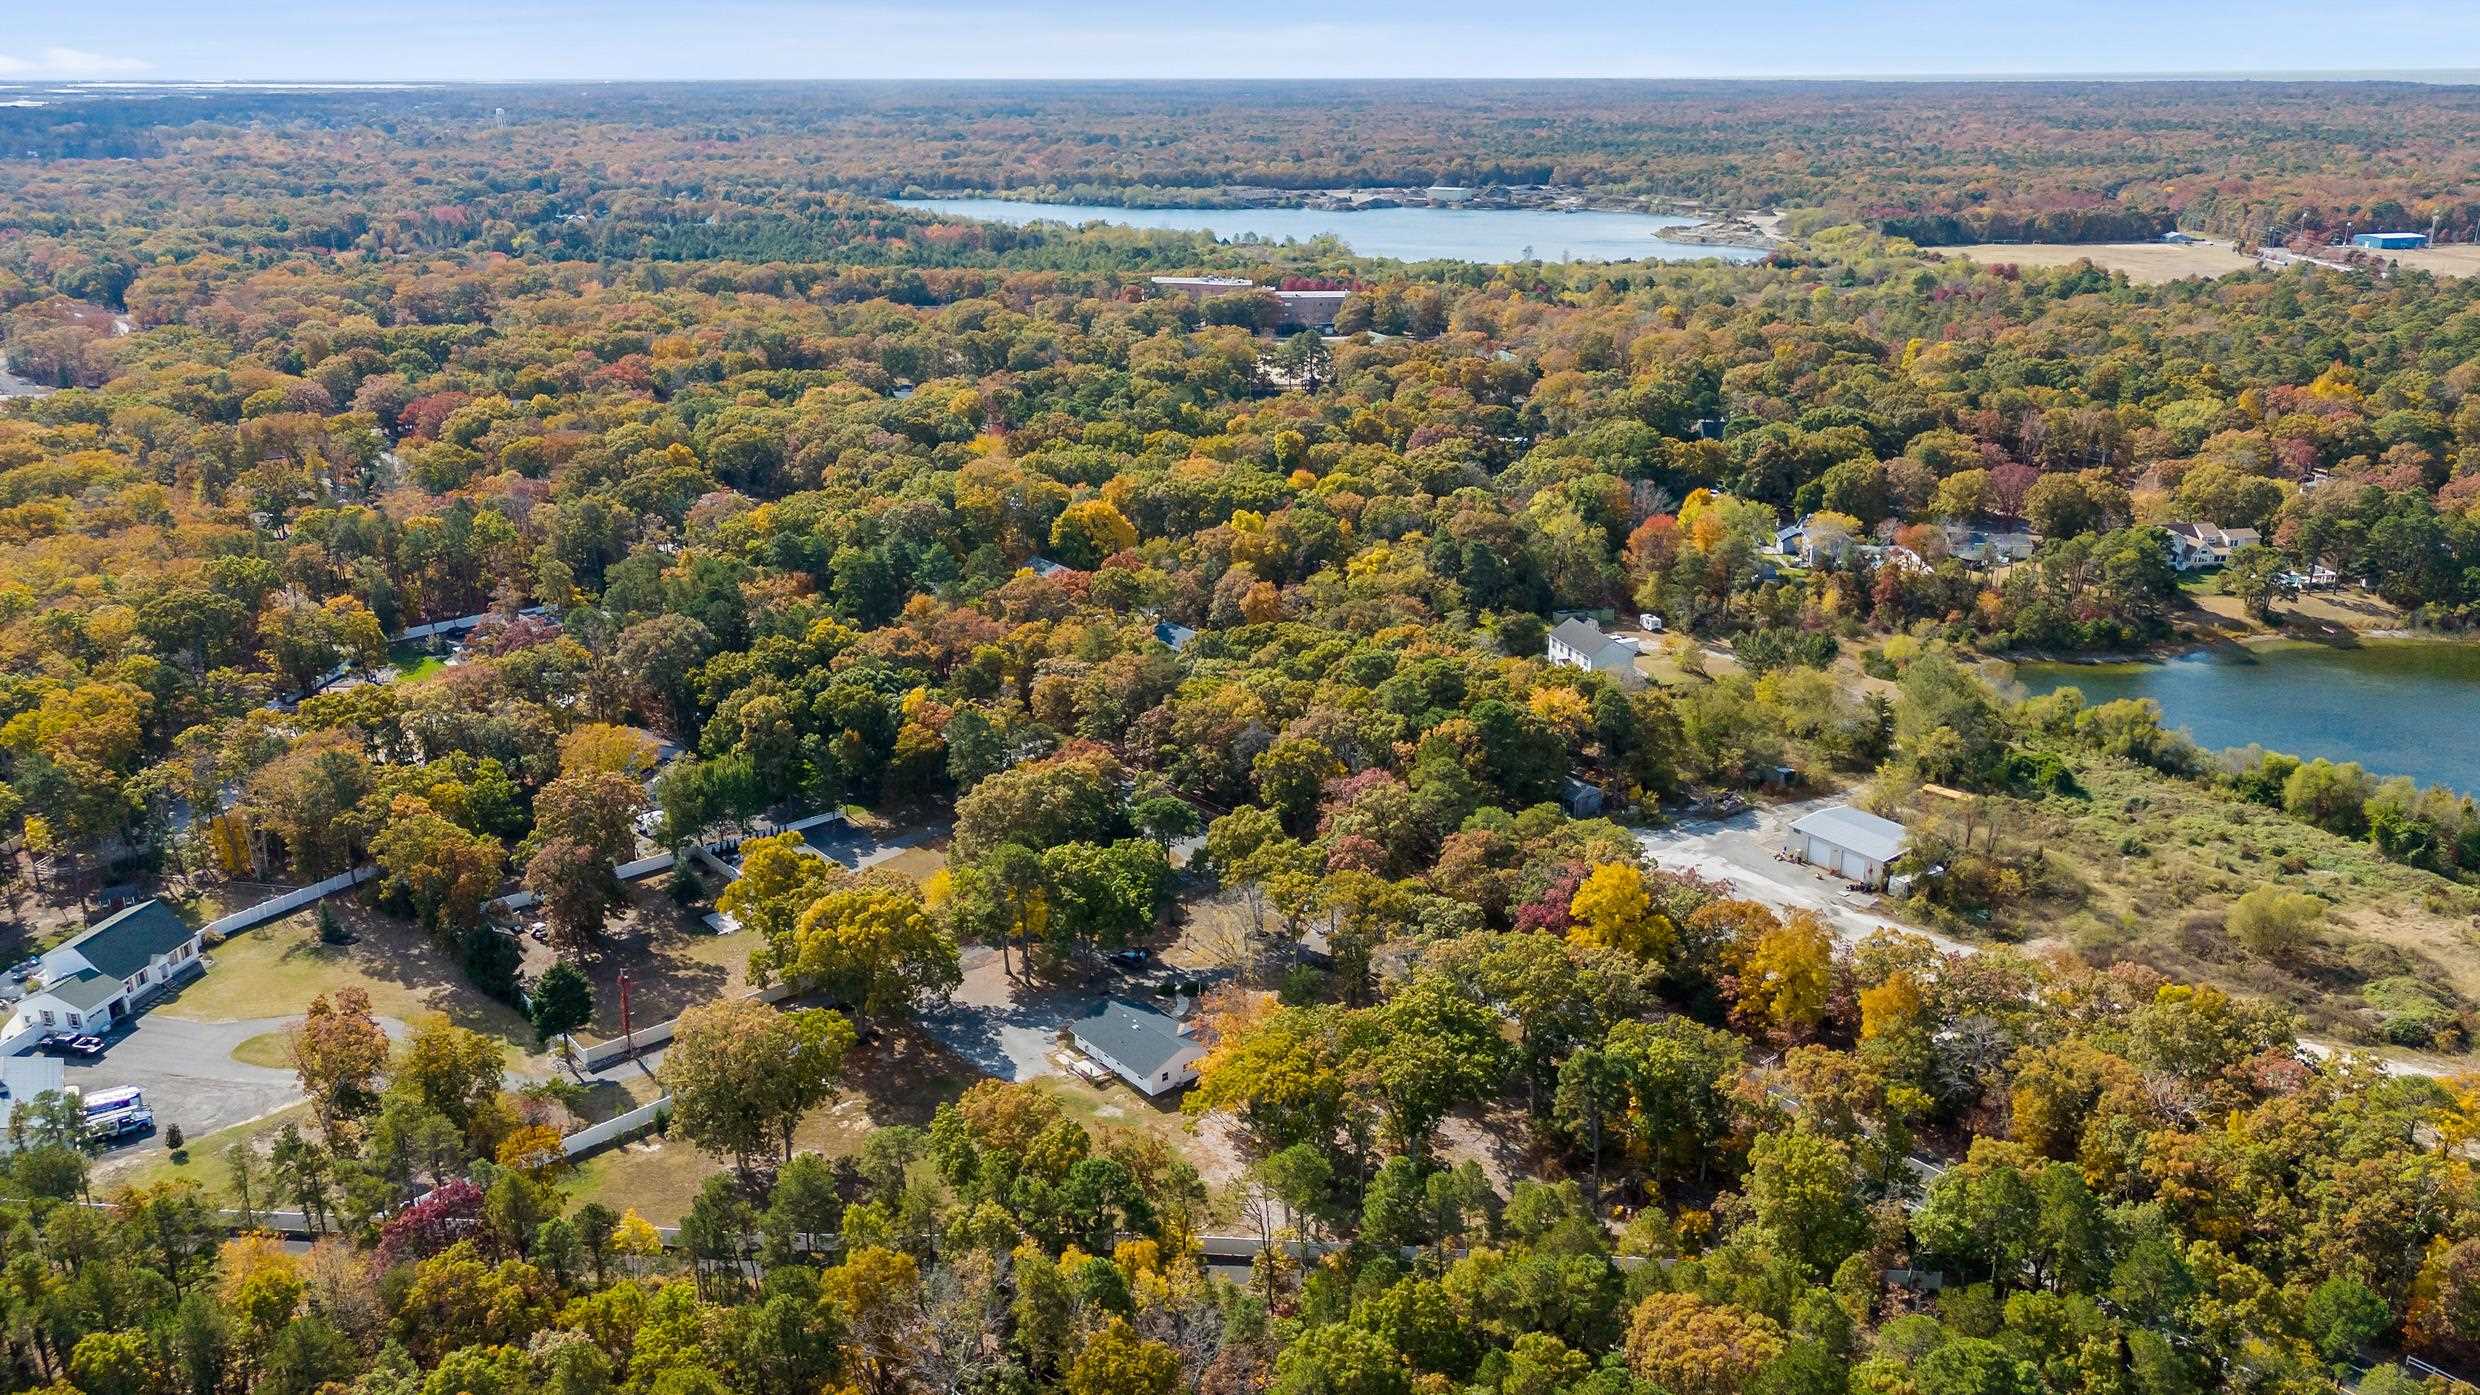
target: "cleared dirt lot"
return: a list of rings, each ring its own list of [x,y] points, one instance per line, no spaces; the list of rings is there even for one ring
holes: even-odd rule
[[[2046,243],[1964,245],[1929,249],[1987,264],[2009,263],[2028,268],[2057,268],[2088,260],[2102,269],[2122,272],[2138,284],[2160,284],[2188,277],[2215,277],[2256,267],[2255,260],[2219,243],[2176,244],[2151,242],[2139,243],[2056,244]]]

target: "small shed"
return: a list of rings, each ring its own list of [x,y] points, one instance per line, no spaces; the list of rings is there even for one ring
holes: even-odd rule
[[[1816,866],[1872,889],[1885,886],[1890,865],[1902,856],[1908,845],[1908,834],[1901,824],[1846,805],[1837,805],[1812,812],[1790,825],[1785,850],[1802,862]]]
[[[1588,818],[1601,816],[1605,806],[1605,794],[1600,788],[1586,781],[1571,776],[1564,779],[1562,786],[1561,803],[1566,813],[1572,818]]]
[[[1206,1049],[1192,1034],[1188,1023],[1151,1007],[1119,999],[1109,999],[1089,1015],[1068,1024],[1067,1031],[1078,1050],[1108,1068],[1148,1097],[1169,1093],[1197,1080],[1197,1063]]]

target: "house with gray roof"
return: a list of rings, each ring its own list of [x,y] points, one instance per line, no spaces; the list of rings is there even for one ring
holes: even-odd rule
[[[41,956],[39,972],[0,1038],[30,1046],[47,1034],[99,1034],[176,980],[202,969],[202,930],[185,922],[160,900],[150,899],[113,915]]]
[[[1549,631],[1546,654],[1550,662],[1586,671],[1608,674],[1624,687],[1633,687],[1642,681],[1637,661],[1640,651],[1635,641],[1603,632],[1591,619],[1572,615]]]
[[[1197,1062],[1205,1053],[1205,1046],[1193,1036],[1190,1024],[1150,1006],[1111,998],[1090,1015],[1069,1023],[1067,1029],[1076,1048],[1151,1098],[1179,1089],[1197,1079]]]

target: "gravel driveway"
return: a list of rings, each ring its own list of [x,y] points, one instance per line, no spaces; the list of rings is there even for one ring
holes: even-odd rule
[[[1843,944],[1855,944],[1877,930],[1894,929],[1924,936],[1949,952],[1972,953],[1974,947],[1936,933],[1909,926],[1865,908],[1875,896],[1854,890],[1845,880],[1808,865],[1783,861],[1776,856],[1790,824],[1809,813],[1848,800],[1833,796],[1753,809],[1719,819],[1686,821],[1637,835],[1645,853],[1663,870],[1690,873],[1726,883],[1741,897],[1760,902],[1780,914],[1798,910],[1813,911]]]

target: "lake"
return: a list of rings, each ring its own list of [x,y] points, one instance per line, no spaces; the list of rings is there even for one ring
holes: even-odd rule
[[[2237,652],[2213,651],[2157,662],[2097,664],[2029,663],[2014,665],[2014,677],[2035,695],[2073,685],[2093,704],[2124,698],[2153,698],[2163,709],[2165,725],[2184,728],[2208,751],[2255,744],[2301,756],[2355,761],[2380,776],[2406,775],[2466,792],[2480,792],[2480,743],[2472,739],[2480,721],[2480,645],[2418,640],[2372,640],[2350,649],[2294,642],[2252,647]]]
[[[1098,221],[1145,229],[1210,232],[1226,242],[1251,237],[1276,242],[1330,235],[1343,240],[1357,255],[1412,260],[1445,259],[1496,264],[1524,259],[1606,261],[1631,259],[1756,261],[1767,255],[1762,250],[1666,242],[1657,235],[1662,229],[1695,226],[1695,218],[1627,212],[1413,207],[1336,211],[1297,208],[1143,208],[1028,202],[986,198],[895,199],[901,205],[947,215],[1019,225],[1037,221],[1057,221],[1075,225]]]

